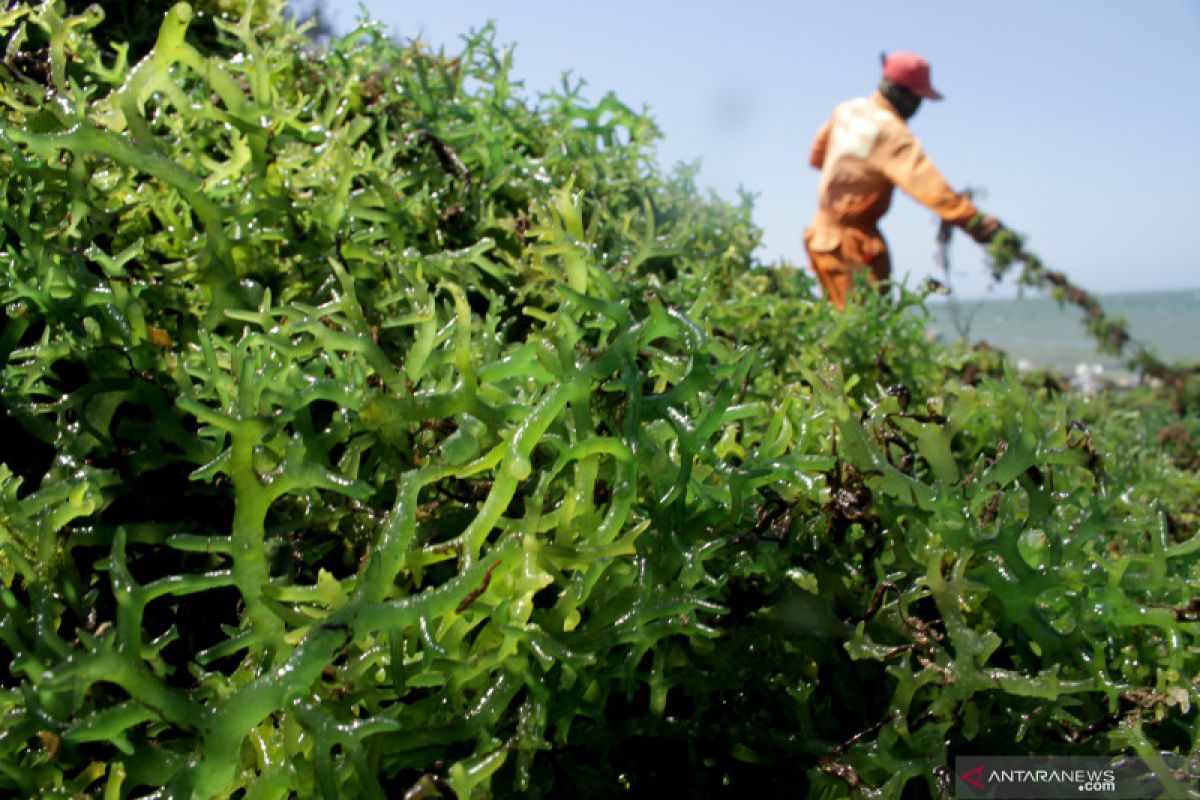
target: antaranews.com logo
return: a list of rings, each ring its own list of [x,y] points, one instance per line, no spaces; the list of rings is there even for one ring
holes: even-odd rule
[[[1110,800],[1123,800],[1127,798],[1200,799],[1200,764],[1191,764],[1183,757],[1169,754],[1157,759],[1154,764],[1138,757],[1066,757],[960,756],[955,758],[954,769],[956,794],[957,798],[1020,798],[1054,800],[1066,798],[1106,798]]]

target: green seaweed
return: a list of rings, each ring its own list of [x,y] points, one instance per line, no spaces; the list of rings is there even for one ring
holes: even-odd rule
[[[749,196],[732,205],[699,191],[687,166],[666,174],[653,163],[654,122],[609,95],[592,104],[572,82],[533,103],[523,99],[491,27],[469,34],[456,57],[396,42],[370,22],[319,51],[273,5],[228,3],[196,42],[197,15],[180,3],[165,16],[154,48],[132,64],[90,16],[52,2],[6,8],[0,139],[0,398],[5,446],[0,471],[0,648],[9,671],[0,689],[0,786],[6,793],[170,797],[605,796],[669,790],[703,796],[755,788],[814,797],[936,794],[939,768],[957,752],[1189,754],[1197,748],[1197,477],[1186,448],[1200,430],[1147,391],[1092,399],[1053,396],[997,364],[926,340],[920,294],[865,295],[841,313],[818,301],[804,272],[757,262]]]

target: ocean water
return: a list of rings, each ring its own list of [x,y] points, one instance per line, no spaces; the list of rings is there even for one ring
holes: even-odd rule
[[[1050,369],[1087,380],[1088,376],[1128,374],[1122,358],[1099,353],[1084,324],[1082,311],[1069,304],[1062,306],[1048,296],[1027,296],[1022,298],[942,301],[929,301],[930,328],[941,340],[953,342],[961,339],[960,329],[966,329],[966,340],[972,343],[982,340],[1006,353],[1020,366]],[[1200,289],[1095,295],[1109,317],[1125,319],[1127,329],[1134,339],[1148,346],[1165,362],[1200,362]]]

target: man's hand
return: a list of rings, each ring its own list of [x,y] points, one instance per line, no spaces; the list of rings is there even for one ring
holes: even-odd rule
[[[997,219],[989,215],[978,213],[964,224],[964,229],[977,242],[985,245],[990,243],[1003,226]]]

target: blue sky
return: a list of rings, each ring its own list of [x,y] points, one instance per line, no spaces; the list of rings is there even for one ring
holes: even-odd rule
[[[801,236],[816,207],[817,173],[806,164],[813,134],[839,101],[871,92],[878,80],[880,51],[915,50],[930,59],[934,83],[947,100],[924,105],[910,126],[953,186],[985,189],[980,206],[1028,238],[1028,248],[1086,288],[1098,291],[1200,288],[1200,245],[1190,236],[1200,225],[1200,3],[1195,0],[1009,0],[995,3],[877,0],[851,2],[675,0],[610,0],[606,3],[456,0],[328,0],[327,8],[338,30],[350,29],[363,10],[401,38],[418,38],[451,54],[461,49],[460,35],[494,19],[500,42],[515,46],[515,70],[531,99],[558,86],[565,71],[586,81],[585,95],[596,100],[610,89],[634,109],[646,108],[664,133],[656,151],[662,167],[700,160],[700,183],[732,201],[739,185],[756,194],[755,220],[764,231],[763,260],[807,264]],[[882,226],[897,273],[915,283],[940,271],[933,261],[936,222],[931,213],[900,192]],[[1012,295],[1013,282],[992,286],[979,248],[960,235],[953,253],[955,290],[963,296]]]

